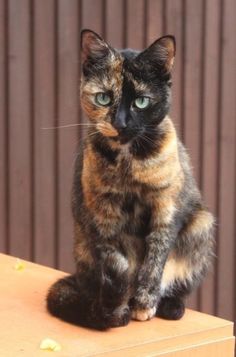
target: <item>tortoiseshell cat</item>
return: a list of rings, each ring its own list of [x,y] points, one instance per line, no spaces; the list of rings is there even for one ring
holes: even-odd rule
[[[81,101],[83,109],[91,123],[82,151],[77,160],[75,167],[72,206],[75,225],[75,241],[74,250],[76,265],[76,273],[57,282],[50,288],[47,299],[48,310],[54,315],[73,323],[98,329],[103,329],[126,325],[131,318],[142,321],[150,319],[156,315],[168,319],[178,319],[183,316],[185,308],[184,299],[200,282],[208,269],[213,253],[213,240],[212,236],[213,218],[204,205],[192,175],[188,156],[185,149],[178,139],[172,122],[168,115],[170,104],[171,70],[173,65],[175,52],[175,39],[171,36],[163,36],[142,52],[127,50],[118,51],[106,43],[99,35],[89,30],[83,30],[81,37],[82,65]]]

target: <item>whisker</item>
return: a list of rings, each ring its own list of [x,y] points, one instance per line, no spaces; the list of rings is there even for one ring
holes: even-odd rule
[[[46,130],[61,129],[65,128],[69,128],[79,126],[93,127],[94,125],[95,124],[85,123],[77,123],[75,124],[71,124],[59,126],[49,127],[43,127],[40,129]]]
[[[151,139],[147,136],[143,134],[141,134],[140,138],[144,139],[145,141],[155,145],[157,143]]]
[[[145,149],[144,143],[140,140],[138,140],[137,139],[136,144],[138,144],[138,146],[139,146],[144,149]],[[143,138],[144,140],[146,139],[142,137],[142,135],[138,135],[138,136],[141,140]]]
[[[138,136],[140,137],[139,138],[142,140],[139,140],[138,144],[144,148],[144,142],[145,142],[150,145],[151,144],[155,146],[156,146],[157,143],[148,137],[143,134],[142,134]]]
[[[93,136],[99,133],[100,133],[100,131],[97,131],[93,132],[87,135],[89,137]]]

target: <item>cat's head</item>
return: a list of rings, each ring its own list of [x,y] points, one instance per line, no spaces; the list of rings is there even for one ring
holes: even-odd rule
[[[148,138],[157,129],[158,125],[164,118],[169,111],[170,103],[171,70],[173,65],[175,53],[175,40],[173,36],[164,36],[157,40],[150,46],[142,52],[131,50],[117,50],[113,48],[94,32],[90,30],[83,30],[81,34],[81,50],[82,70],[81,93],[81,103],[83,108],[89,119],[104,136],[110,137],[114,137],[123,144],[136,139],[141,136]]]

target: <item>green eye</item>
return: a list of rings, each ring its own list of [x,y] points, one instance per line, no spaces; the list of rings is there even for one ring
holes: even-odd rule
[[[139,97],[135,99],[134,103],[136,107],[140,109],[144,109],[148,107],[150,103],[150,99],[149,97],[141,96],[143,97]]]
[[[96,103],[102,106],[108,106],[111,102],[111,96],[105,93],[101,92],[102,93],[97,93],[95,97],[95,99]]]

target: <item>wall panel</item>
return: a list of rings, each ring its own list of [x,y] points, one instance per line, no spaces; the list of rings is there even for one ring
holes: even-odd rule
[[[220,100],[219,96],[220,92],[220,77],[219,73],[220,59],[220,46],[219,39],[221,34],[220,11],[220,0],[211,0],[206,2],[205,13],[205,30],[203,36],[204,48],[203,69],[203,84],[202,88],[203,92],[202,111],[202,136],[201,141],[202,145],[201,160],[201,185],[204,199],[208,206],[217,218],[217,191],[218,179],[217,175],[218,169],[218,137],[219,133],[218,118],[218,104]],[[216,294],[215,296],[216,282],[215,280],[217,260],[212,269],[212,271],[202,285],[200,297],[200,307],[205,312],[214,313],[216,306]],[[218,220],[216,217],[216,224],[218,224]]]
[[[7,175],[8,171],[7,166],[7,62],[6,58],[7,42],[6,14],[6,4],[4,0],[1,0],[0,3],[0,218],[1,216],[0,223],[0,251],[7,251],[8,246],[7,237],[7,210],[8,206],[7,195]]]
[[[220,165],[219,170],[219,231],[217,284],[218,288],[217,303],[217,313],[229,319],[235,312],[235,287],[236,283],[235,270],[235,216],[236,218],[235,205],[236,151],[236,102],[235,98],[236,88],[236,64],[235,60],[236,48],[236,41],[232,40],[235,29],[236,3],[232,0],[226,0],[222,2],[222,28],[221,47],[222,51],[221,56],[221,85],[220,110],[219,154]]]
[[[56,165],[56,134],[55,130],[50,128],[57,125],[56,110],[55,106],[56,102],[55,73],[56,40],[55,17],[55,4],[54,0],[44,0],[40,1],[34,0],[33,25],[33,88],[34,98],[33,102],[34,142],[34,157],[33,161],[34,167],[34,231],[33,235],[34,243],[34,257],[35,261],[42,264],[54,266],[57,262],[57,256],[56,229],[57,225],[56,218],[56,185],[55,187],[56,174],[55,169]]]
[[[32,104],[31,100],[32,88],[31,83],[32,79],[31,66],[31,21],[30,17],[31,13],[30,0],[24,0],[20,1],[14,0],[9,0],[8,3],[8,73],[8,121],[9,131],[8,136],[9,164],[9,245],[10,253],[14,255],[19,255],[27,259],[31,259],[32,247],[32,143],[31,139],[32,129]]]
[[[186,0],[184,4],[184,11],[185,15],[184,22],[184,27],[185,31],[184,36],[184,69],[183,108],[183,138],[190,154],[195,176],[198,184],[200,184],[200,177],[201,139],[201,124],[202,114],[201,110],[202,100],[202,76],[203,40],[203,23],[204,15],[203,0],[197,1]],[[197,308],[199,304],[197,291],[190,296],[190,307]]]
[[[58,95],[57,102],[58,106],[57,113],[57,123],[59,127],[78,123],[78,106],[79,90],[78,67],[79,43],[78,36],[79,30],[78,7],[78,2],[75,0],[70,1],[60,0],[58,3],[58,62]],[[76,149],[78,142],[78,132],[74,126],[71,127],[58,129],[58,169],[57,173],[58,181],[57,192],[58,198],[57,202],[58,216],[58,225],[57,229],[58,241],[58,265],[60,269],[73,271],[73,261],[71,253],[72,249],[73,223],[71,213],[71,192],[73,168],[76,153]]]

